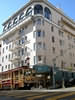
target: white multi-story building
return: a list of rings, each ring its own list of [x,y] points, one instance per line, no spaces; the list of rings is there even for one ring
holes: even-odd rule
[[[0,56],[1,72],[9,70],[14,68],[23,66],[28,65],[31,67],[36,64],[40,63],[49,65],[50,66],[54,66],[55,63],[57,67],[63,68],[68,70],[70,69],[74,70],[75,68],[75,22],[65,15],[64,14],[61,10],[55,7],[50,3],[46,0],[30,0],[27,4],[18,11],[15,13],[7,20],[3,23],[3,33],[0,38],[1,40],[1,45],[0,52],[1,52]]]

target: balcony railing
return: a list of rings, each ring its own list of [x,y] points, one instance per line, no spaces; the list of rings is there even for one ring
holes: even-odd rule
[[[13,57],[9,59],[9,61],[14,62],[18,60],[20,60],[20,56],[17,55],[13,56]]]
[[[17,21],[17,23],[11,25],[11,27],[5,30],[3,30],[3,34],[9,31],[16,26],[25,20],[29,17],[31,17],[31,14],[30,16],[26,16],[22,19]]]
[[[9,51],[13,51],[22,47],[20,44],[17,44],[13,45],[10,49],[9,47]]]
[[[26,42],[25,40],[23,44],[18,44],[14,43],[11,45],[13,45],[10,49],[9,47],[9,51],[16,51],[14,50],[19,49],[25,47],[25,45],[30,43],[30,41],[26,40]]]

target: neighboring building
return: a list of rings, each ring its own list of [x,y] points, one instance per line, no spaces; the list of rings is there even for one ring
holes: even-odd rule
[[[0,73],[1,71],[1,39],[0,41]]]
[[[5,71],[19,67],[23,66],[28,65],[31,67],[36,64],[40,63],[49,65],[53,67],[55,63],[57,67],[58,67],[71,70],[72,68],[74,71],[75,67],[75,22],[68,17],[64,15],[64,13],[59,9],[55,7],[50,3],[46,0],[30,0],[27,4],[14,14],[7,20],[3,23],[3,33],[1,37],[1,46],[0,50],[1,50],[0,60],[1,66],[1,70],[2,72]]]

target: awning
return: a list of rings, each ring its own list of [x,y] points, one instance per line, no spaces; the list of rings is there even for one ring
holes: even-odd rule
[[[51,67],[47,65],[34,65],[33,68],[36,72],[36,73],[40,74],[38,73],[50,73],[51,71]]]

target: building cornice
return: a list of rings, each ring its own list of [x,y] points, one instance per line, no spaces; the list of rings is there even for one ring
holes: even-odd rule
[[[7,22],[14,18],[14,16],[15,16],[25,9],[27,7],[33,3],[36,2],[43,2],[53,9],[64,17],[68,20],[75,26],[75,21],[70,18],[71,17],[66,16],[62,10],[57,8],[47,0],[31,0],[21,8],[10,17],[8,17],[10,18],[6,20],[2,25],[6,24]]]

